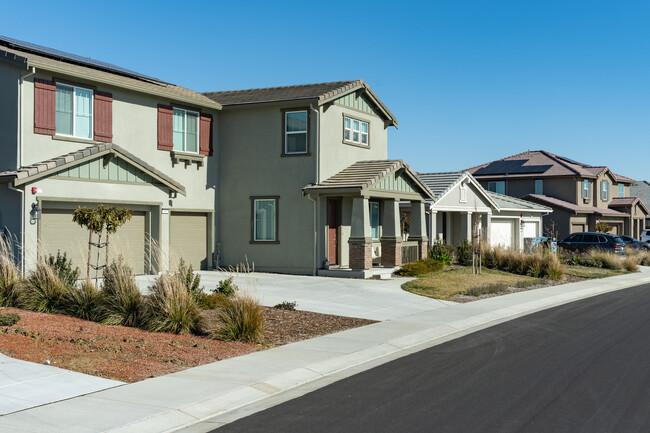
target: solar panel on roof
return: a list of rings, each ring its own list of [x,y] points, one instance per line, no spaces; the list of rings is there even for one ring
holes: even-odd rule
[[[0,35],[0,45],[6,46],[10,48],[16,48],[22,50],[30,51],[34,53],[56,58],[99,69],[110,71],[132,77],[160,82],[160,83],[169,84],[154,77],[147,76],[121,67],[87,57],[84,57],[73,54],[50,48],[6,37]]]
[[[511,174],[526,174],[543,173],[553,166],[549,165],[538,165],[524,166],[523,164],[527,162],[527,160],[508,160],[506,161],[496,161],[491,163],[487,166],[478,170],[473,174],[479,176],[496,174],[500,175]]]
[[[557,155],[559,156],[556,156],[566,162],[573,164],[579,165],[583,165],[582,164],[572,159],[565,157]]]

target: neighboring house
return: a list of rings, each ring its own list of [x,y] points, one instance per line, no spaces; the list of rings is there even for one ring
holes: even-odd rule
[[[646,181],[640,181],[631,185],[630,190],[630,195],[634,197],[638,197],[642,201],[646,207],[650,205],[650,182]],[[650,215],[646,215],[645,224],[646,229],[650,228]]]
[[[482,185],[491,191],[535,202],[553,208],[553,213],[544,217],[545,231],[553,225],[561,238],[573,232],[594,231],[598,222],[606,223],[612,227],[612,233],[625,234],[638,238],[643,227],[643,222],[649,210],[639,201],[621,200],[630,197],[630,186],[635,180],[613,173],[607,166],[592,166],[544,151],[529,151],[467,169]]]
[[[199,93],[105,63],[0,36],[0,150],[3,156],[0,169],[0,227],[16,236],[25,249],[21,259],[29,270],[39,255],[64,251],[84,272],[88,249],[88,231],[72,222],[72,212],[79,206],[95,206],[100,203],[133,209],[133,218],[112,237],[110,249],[112,257],[122,254],[138,275],[166,269],[181,257],[198,269],[212,269],[215,233],[216,191],[218,172],[218,155],[213,150],[213,137],[218,137],[217,118],[221,105]]]
[[[430,239],[444,240],[448,245],[458,245],[464,240],[471,241],[472,234],[481,236],[481,242],[486,242],[493,246],[499,246],[521,250],[534,243],[536,238],[542,236],[542,217],[553,211],[549,207],[485,190],[468,171],[435,173],[420,173],[419,176],[434,194],[434,200],[427,200],[427,233]]]
[[[399,214],[399,201],[413,202],[410,239],[419,251],[419,258],[426,254],[427,241],[424,223],[424,201],[433,196],[405,163],[399,160],[387,160],[387,129],[392,126],[397,127],[397,119],[363,80],[205,93],[221,105],[219,134],[220,150],[219,201],[220,265],[232,266],[248,262],[258,270],[302,274],[369,276],[383,271],[372,264],[380,264],[388,272],[401,263],[402,249]]]

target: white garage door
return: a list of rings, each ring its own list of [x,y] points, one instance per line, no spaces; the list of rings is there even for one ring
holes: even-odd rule
[[[45,255],[49,254],[56,255],[58,251],[67,253],[67,257],[71,259],[74,265],[80,268],[82,277],[86,275],[86,266],[88,255],[88,249],[89,231],[72,221],[73,209],[44,209],[40,223],[39,242],[39,254]],[[109,256],[111,260],[121,254],[133,269],[136,275],[145,273],[145,212],[134,212],[131,220],[118,229],[117,233],[110,237]],[[91,264],[97,264],[97,248],[93,247],[91,255]],[[104,264],[105,258],[105,251],[101,249],[99,259],[100,266]],[[97,242],[97,235],[93,235],[93,242]],[[95,272],[91,270],[91,277]],[[106,241],[103,235],[102,242]]]
[[[182,257],[187,265],[191,264],[194,270],[208,269],[208,217],[206,213],[173,212],[170,217],[170,265],[174,270],[178,266],[178,262]]]
[[[529,221],[524,221],[523,224],[523,237],[526,238],[537,238],[538,236],[538,224],[537,222]]]
[[[513,244],[513,224],[512,220],[492,220],[491,224],[490,237],[490,245],[494,247],[498,246],[506,248],[512,248]]]

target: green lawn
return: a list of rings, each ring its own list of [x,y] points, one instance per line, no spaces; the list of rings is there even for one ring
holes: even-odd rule
[[[565,271],[567,275],[570,275],[583,278],[604,278],[628,273],[630,273],[626,271],[614,270],[610,269],[590,267],[574,265],[565,265]]]
[[[412,293],[437,299],[450,300],[454,295],[472,293],[476,294],[485,293],[493,293],[501,291],[507,287],[523,287],[545,281],[542,279],[508,273],[483,267],[481,275],[473,275],[471,266],[430,273],[402,285],[403,289]]]

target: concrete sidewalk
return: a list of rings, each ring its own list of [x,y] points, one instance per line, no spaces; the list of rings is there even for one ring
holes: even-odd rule
[[[397,358],[511,319],[584,298],[650,282],[650,273],[637,273],[522,292],[408,315],[371,325],[189,369],[184,371],[75,398],[0,417],[0,430],[8,432],[98,432],[102,431],[125,432],[207,431],[237,418]]]
[[[297,309],[329,314],[377,320],[388,320],[420,312],[442,308],[455,303],[420,296],[402,290],[401,285],[413,278],[394,278],[387,280],[372,280],[275,274],[254,272],[247,274],[237,274],[215,271],[199,271],[201,278],[201,284],[208,292],[217,287],[220,281],[232,276],[236,285],[242,290],[255,296],[264,306],[272,306],[284,301],[297,302]],[[155,276],[138,276],[137,281],[141,290],[146,293]]]

